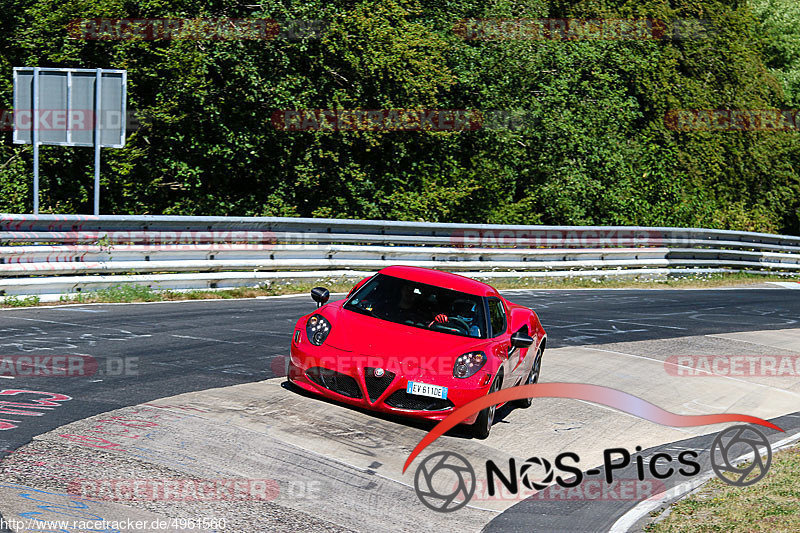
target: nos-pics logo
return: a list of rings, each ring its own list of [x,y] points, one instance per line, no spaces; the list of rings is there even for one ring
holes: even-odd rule
[[[428,455],[419,465],[415,473],[414,484],[418,498],[426,507],[439,512],[453,512],[467,505],[475,493],[477,483],[476,472],[466,458],[454,452],[443,451]],[[724,430],[715,437],[710,450],[710,462],[715,473],[723,482],[736,486],[746,486],[754,484],[765,476],[771,465],[772,451],[767,437],[753,426],[737,425]],[[504,475],[493,461],[486,461],[486,474],[490,494],[494,494],[494,483],[498,480],[506,489],[515,494],[519,491],[518,478],[527,489],[542,490],[553,482],[565,488],[574,487],[583,481],[584,476],[599,475],[600,469],[593,469],[583,472],[575,466],[565,466],[563,459],[567,457],[577,464],[579,459],[576,453],[566,452],[555,459],[556,467],[573,476],[567,480],[557,475],[549,461],[543,458],[533,457],[522,463],[518,472],[513,469],[516,464],[513,459],[508,462],[513,470]],[[685,476],[693,476],[701,473],[700,465],[693,460],[700,454],[693,451],[684,451],[676,459],[665,453],[654,454],[649,461],[650,475],[663,480],[678,471]],[[613,471],[626,467],[631,464],[631,455],[621,447],[604,451],[605,482],[613,482]],[[640,455],[636,459],[639,480],[645,477],[642,459]],[[544,470],[546,474],[539,480],[531,480],[534,467],[539,471]],[[622,462],[611,462],[613,454],[621,455]],[[675,468],[669,466],[675,459]]]

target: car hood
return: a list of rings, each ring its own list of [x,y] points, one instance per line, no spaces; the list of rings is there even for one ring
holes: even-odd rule
[[[330,346],[340,350],[378,357],[400,358],[426,356],[432,357],[457,355],[475,349],[480,349],[485,343],[486,339],[477,339],[427,330],[391,322],[349,311],[339,306],[326,310],[325,314],[331,324],[331,332],[325,342]]]

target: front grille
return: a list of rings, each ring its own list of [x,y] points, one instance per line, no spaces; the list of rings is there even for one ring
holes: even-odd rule
[[[325,388],[342,395],[353,398],[362,398],[362,393],[355,379],[345,374],[321,367],[312,367],[305,372],[310,380]]]
[[[367,391],[370,401],[375,402],[385,390],[389,387],[395,376],[395,374],[387,370],[382,377],[378,378],[374,376],[374,367],[366,367],[364,371],[365,382]]]
[[[392,407],[404,409],[424,411],[435,411],[451,409],[455,406],[450,400],[408,394],[406,390],[400,389],[391,394],[385,401],[386,404]]]

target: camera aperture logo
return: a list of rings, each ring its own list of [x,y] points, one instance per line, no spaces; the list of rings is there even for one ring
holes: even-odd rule
[[[653,497],[667,489],[661,481],[678,474],[688,478],[701,474],[700,451],[684,450],[676,454],[657,452],[647,457],[640,453],[643,449],[637,445],[635,455],[624,448],[610,448],[603,451],[603,467],[584,470],[579,467],[580,457],[574,452],[564,452],[558,455],[553,462],[543,457],[531,457],[520,464],[515,458],[509,458],[507,466],[487,459],[485,466],[487,494],[478,497],[491,499],[511,495],[517,499],[550,499],[547,494],[539,498],[535,491],[573,489],[575,495],[556,499],[602,499],[608,494],[610,499],[616,500],[623,497],[610,490],[595,490],[593,495],[582,487],[605,482],[610,488],[633,481],[652,483],[649,490],[636,491],[635,499],[642,500]],[[736,486],[752,485],[765,476],[771,464],[771,447],[765,435],[750,425],[737,425],[720,432],[714,440],[710,450],[711,465],[717,476],[726,483]],[[421,502],[434,511],[451,512],[466,506],[476,492],[476,476],[474,468],[464,457],[456,453],[443,451],[428,456],[417,469],[414,482],[416,492]],[[616,479],[615,472],[636,465],[636,479]],[[602,477],[596,481],[590,481],[591,477]],[[742,461],[752,455],[752,460]],[[533,492],[521,494],[526,489]]]
[[[741,426],[757,437],[746,436],[744,431],[735,431],[729,439],[723,434],[711,449],[715,472],[733,473],[735,477],[720,476],[722,480],[732,484],[753,483],[765,475],[770,463],[771,449],[766,462],[762,461],[758,446],[769,447],[769,441],[753,426],[758,425],[782,432],[782,428],[769,421],[750,415],[731,413],[700,415],[685,415],[667,411],[641,398],[616,389],[592,384],[559,382],[521,385],[488,394],[457,408],[426,434],[411,452],[403,467],[404,473],[424,449],[449,430],[485,408],[525,398],[559,398],[578,399],[612,408],[664,426],[690,427],[733,422],[743,422],[751,426]],[[448,470],[459,475],[474,470],[464,458],[459,456],[459,466],[437,459],[435,454],[426,458],[426,468],[415,475],[415,488],[423,503],[432,509],[450,511],[464,507],[473,493],[465,483],[459,482],[442,491],[433,478],[437,471]],[[667,479],[677,472],[686,477],[696,476],[702,469],[695,460],[700,453],[688,449],[674,457],[666,453],[654,453],[647,464],[651,476],[657,480]],[[509,463],[510,471],[503,484],[515,493],[518,488],[518,474],[523,480],[523,485],[534,487],[533,483],[542,483],[544,479],[531,480],[527,471],[537,465],[546,471],[546,478],[552,473],[552,464],[543,460],[529,460],[525,472],[517,472],[515,463]],[[580,459],[575,453],[567,452],[559,455],[555,461],[555,468],[574,474],[571,478],[555,477],[557,483],[563,487],[572,482],[579,486],[584,476],[583,469],[576,467]],[[613,480],[613,471],[628,466],[633,456],[625,448],[614,448],[604,451],[605,479],[610,484]],[[754,467],[741,469],[734,465],[742,458],[734,453],[743,446],[754,450]],[[490,494],[492,490],[490,475],[504,476],[497,466],[487,460],[487,481]],[[645,465],[641,455],[636,455],[637,480],[645,480]],[[600,476],[601,468],[586,470],[586,476]],[[429,504],[432,497],[438,498],[438,505]],[[565,463],[566,458],[573,461],[574,466]],[[616,464],[612,458],[614,453],[618,455]],[[642,449],[637,446],[636,453]]]
[[[464,507],[471,499],[475,491],[476,485],[476,474],[470,463],[462,456],[456,453],[444,451],[432,454],[423,461],[417,469],[414,482],[415,490],[420,501],[430,509],[441,512],[452,512]]]
[[[770,444],[765,435],[753,427],[745,425],[739,425],[728,428],[719,433],[713,442],[710,453],[712,467],[717,476],[723,481],[734,486],[748,486],[754,484],[765,476],[769,470],[771,464],[772,452]],[[738,466],[736,463],[738,458],[751,453],[753,454],[753,459]]]

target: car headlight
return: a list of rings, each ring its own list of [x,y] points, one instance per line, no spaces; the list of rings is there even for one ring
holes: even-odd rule
[[[456,359],[453,369],[453,376],[457,378],[467,378],[473,375],[485,365],[487,358],[484,352],[480,351],[475,351],[463,354]]]
[[[307,337],[312,344],[319,346],[323,344],[331,330],[330,322],[322,316],[317,313],[309,318],[306,324],[306,331]]]

